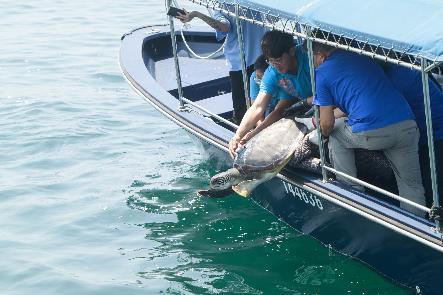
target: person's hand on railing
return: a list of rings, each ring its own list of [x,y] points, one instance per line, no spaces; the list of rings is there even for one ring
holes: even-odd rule
[[[246,144],[256,133],[251,130],[246,134],[240,139],[239,140],[236,134],[230,141],[229,144],[229,150],[232,158],[234,158],[236,155],[236,150],[241,146]]]

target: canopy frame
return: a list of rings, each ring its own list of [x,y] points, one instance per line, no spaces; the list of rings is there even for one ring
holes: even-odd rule
[[[396,64],[419,70],[421,70],[421,62],[422,56],[415,56],[410,54],[405,50],[401,52],[395,51],[393,47],[389,48],[384,47],[380,44],[371,44],[369,40],[363,41],[356,40],[356,37],[350,38],[343,35],[338,35],[324,28],[314,27],[292,16],[279,14],[275,15],[270,10],[266,11],[260,7],[245,6],[236,1],[216,0],[187,0],[193,3],[213,10],[217,10],[237,18],[236,12],[226,9],[226,5],[235,5],[239,7],[238,17],[242,20],[255,24],[269,28],[269,29],[282,31],[307,40],[332,46],[338,48],[368,56],[379,60]],[[428,67],[436,72],[441,73],[442,71],[441,67],[443,66],[441,61],[427,59]],[[312,31],[319,31],[321,35],[309,36],[304,28],[310,27]],[[301,32],[297,29],[301,27]]]

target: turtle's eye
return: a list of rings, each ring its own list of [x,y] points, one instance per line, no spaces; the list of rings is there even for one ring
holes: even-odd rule
[[[219,177],[217,178],[212,180],[212,185],[217,186],[221,186],[225,184],[226,182],[225,177]]]
[[[226,186],[232,179],[233,178],[227,175],[226,176],[220,177],[219,181],[218,182],[219,185],[222,186]]]

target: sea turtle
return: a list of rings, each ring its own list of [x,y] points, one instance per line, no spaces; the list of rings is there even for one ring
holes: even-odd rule
[[[291,119],[283,118],[260,132],[251,139],[243,146],[237,149],[233,165],[233,168],[227,170],[212,177],[210,183],[210,189],[206,190],[200,190],[199,194],[205,196],[214,198],[219,197],[223,197],[235,191],[240,195],[246,197],[260,184],[270,179],[280,172],[281,170],[293,156],[302,158],[304,151],[303,146],[307,139],[306,135],[308,131],[306,126]]]
[[[246,197],[260,184],[270,179],[280,172],[282,168],[286,165],[307,171],[312,173],[321,174],[321,162],[319,158],[316,135],[316,130],[310,130],[306,125],[289,118],[284,118],[268,127],[249,140],[247,144],[237,149],[237,155],[234,160],[233,167],[212,177],[210,183],[210,190],[199,190],[199,194],[207,197],[216,198],[223,197],[235,192]],[[382,151],[374,151],[355,149],[356,164],[359,178],[375,185],[381,186],[388,190],[395,192],[396,188],[391,185],[395,179],[389,162]]]

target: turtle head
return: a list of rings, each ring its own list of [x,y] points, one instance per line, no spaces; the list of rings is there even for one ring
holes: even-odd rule
[[[219,190],[224,190],[229,188],[237,184],[242,181],[242,179],[239,171],[235,168],[232,168],[228,170],[218,174],[212,177],[210,181],[210,186],[212,189]]]

